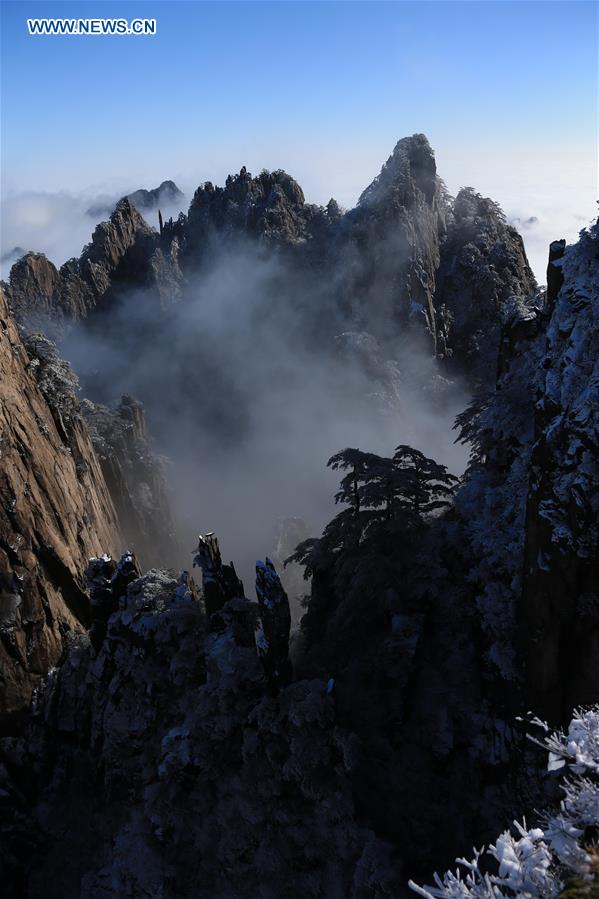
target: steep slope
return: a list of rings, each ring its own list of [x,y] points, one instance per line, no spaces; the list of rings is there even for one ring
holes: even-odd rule
[[[70,394],[72,386],[59,370],[52,379],[46,371],[46,391],[37,383],[35,361],[28,353],[8,310],[5,297],[0,290],[0,589],[1,605],[0,644],[0,721],[28,704],[34,684],[62,657],[67,633],[81,631],[88,620],[88,605],[82,575],[88,556],[115,550],[122,541],[115,510],[85,425]],[[47,399],[53,386],[55,390],[53,399]]]
[[[597,225],[593,226],[559,259],[565,245],[552,245],[547,306],[541,310],[518,308],[503,325],[496,391],[479,394],[458,421],[473,450],[468,476],[458,499],[468,538],[477,560],[467,576],[476,587],[482,626],[487,636],[489,657],[503,678],[519,680],[519,703],[559,722],[578,704],[595,700],[597,620],[594,610],[598,550],[596,526],[598,489],[596,396],[597,386]]]
[[[149,443],[143,406],[130,396],[124,395],[112,409],[84,400],[81,404],[81,413],[88,427],[94,448],[116,509],[121,531],[143,566],[160,559],[173,562],[180,556],[172,517],[165,475],[165,460],[155,455]]]
[[[82,575],[87,558],[106,552],[112,553],[126,543],[146,565],[158,560],[175,561],[179,552],[171,517],[162,461],[153,454],[147,438],[143,408],[128,396],[113,410],[78,399],[78,381],[70,366],[59,357],[56,347],[45,335],[35,333],[22,337],[2,295],[2,308],[0,408],[2,415],[0,453],[2,512],[1,538],[0,721],[28,705],[34,683],[62,658],[67,633],[89,626],[89,603]]]
[[[443,323],[446,346],[443,355],[448,356],[449,368],[466,374],[474,387],[492,385],[496,374],[495,365],[502,321],[515,304],[532,306],[541,302],[536,291],[536,282],[527,260],[521,236],[507,222],[499,205],[468,188],[463,188],[458,194],[449,212],[447,232],[441,248],[434,303]]]
[[[561,720],[575,705],[597,701],[596,678],[599,665],[599,331],[599,223],[581,235],[579,243],[566,249],[553,246],[548,281],[558,289],[548,295],[550,322],[542,342],[543,355],[534,416],[534,442],[526,507],[523,593],[520,609],[521,648],[524,655],[531,707],[554,720]]]
[[[369,819],[376,833],[408,849],[413,870],[424,864],[431,845],[449,861],[474,840],[483,840],[500,814],[519,815],[536,801],[526,778],[526,752],[514,719],[531,708],[565,724],[574,706],[598,700],[596,591],[598,466],[596,415],[597,230],[595,226],[567,251],[562,269],[564,280],[555,303],[542,310],[516,303],[502,318],[494,388],[477,396],[458,421],[462,437],[472,445],[472,458],[450,514],[431,522],[423,534],[390,518],[375,540],[356,541],[348,509],[333,549],[322,539],[304,556],[312,576],[312,595],[304,623],[303,655],[297,659],[302,675],[334,678],[340,722],[359,736],[366,761],[351,772],[358,811]],[[372,508],[359,514],[385,518],[375,495]]]
[[[357,207],[346,215],[341,225],[346,246],[342,250],[342,264],[346,271],[346,289],[353,314],[362,322],[365,330],[388,341],[399,334],[418,332],[428,335],[430,351],[434,356],[437,345],[436,315],[433,301],[436,271],[439,265],[439,244],[445,228],[445,202],[437,176],[434,154],[425,136],[417,134],[400,140],[378,176],[362,193]]]

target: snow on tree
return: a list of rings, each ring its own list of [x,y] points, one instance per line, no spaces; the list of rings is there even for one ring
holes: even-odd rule
[[[435,876],[435,885],[423,887],[409,881],[409,887],[425,899],[550,899],[561,895],[565,887],[567,891],[579,890],[575,895],[595,897],[599,888],[599,847],[597,841],[599,830],[599,704],[586,710],[576,710],[567,732],[552,732],[545,723],[534,718],[531,723],[545,730],[545,739],[530,738],[548,752],[548,772],[568,772],[561,786],[564,795],[559,810],[548,812],[538,826],[530,829],[523,823],[514,822],[514,832],[507,830],[488,849],[474,850],[473,860],[457,859],[458,870]]]

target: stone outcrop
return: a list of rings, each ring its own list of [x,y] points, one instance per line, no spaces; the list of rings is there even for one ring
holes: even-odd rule
[[[114,410],[78,399],[78,381],[69,364],[60,358],[56,347],[43,333],[21,335],[2,295],[0,344],[1,384],[0,460],[2,508],[0,523],[0,727],[28,704],[36,681],[61,659],[67,635],[90,626],[90,607],[83,574],[88,558],[111,552],[126,541],[147,565],[156,559],[175,561],[179,551],[172,523],[162,461],[153,454],[148,442],[142,406],[126,395]]]
[[[260,609],[260,616],[262,624],[262,631],[257,644],[267,675],[275,687],[287,683],[291,677],[291,663],[289,655],[289,643],[291,620],[289,601],[272,561],[267,557],[264,562],[260,561],[256,562],[256,592]]]
[[[447,359],[448,369],[466,374],[475,388],[492,386],[495,378],[495,362],[502,322],[515,304],[532,306],[541,302],[536,290],[536,282],[527,260],[521,236],[506,220],[498,205],[469,188],[462,188],[451,207],[446,235],[441,247],[434,302],[442,323],[443,341],[439,354]]]
[[[95,899],[105,894],[215,897],[344,896],[369,897],[396,893],[399,885],[388,847],[356,819],[349,774],[359,751],[356,741],[337,724],[335,693],[317,678],[284,685],[274,691],[254,645],[239,628],[239,597],[228,600],[217,614],[221,621],[216,631],[208,622],[203,601],[184,579],[178,582],[165,571],[153,570],[130,583],[118,609],[108,620],[104,637],[93,649],[86,635],[74,637],[64,664],[51,673],[38,697],[25,739],[1,741],[0,754],[10,770],[4,795],[3,837],[4,859],[11,862],[13,895]],[[26,844],[20,840],[27,816],[38,819]],[[19,792],[33,769],[37,776],[25,799]]]
[[[4,294],[0,294],[0,721],[8,724],[8,717],[28,704],[33,688],[41,676],[60,661],[68,633],[81,631],[89,622],[89,606],[82,575],[87,559],[104,551],[113,552],[122,540],[116,513],[85,424],[73,399],[73,384],[44,343],[39,356],[29,354],[8,309]]]
[[[583,234],[577,244],[566,249],[563,241],[552,243],[548,271],[548,326],[540,344],[542,356],[534,416],[534,438],[526,510],[523,591],[519,617],[521,650],[525,659],[529,706],[552,720],[561,720],[574,707],[597,700],[597,672],[599,668],[599,396],[599,223]]]
[[[378,176],[362,194],[357,207],[345,215],[342,230],[345,245],[342,250],[344,262],[347,299],[358,322],[376,337],[385,341],[402,336],[426,335],[432,355],[436,352],[437,332],[434,298],[436,273],[439,263],[439,245],[445,229],[446,204],[436,172],[434,154],[425,136],[417,134],[400,140]]]
[[[244,237],[257,238],[268,244],[281,245],[296,245],[305,242],[311,235],[311,219],[317,212],[317,208],[305,204],[304,194],[295,180],[284,171],[266,172],[254,177],[243,167],[238,175],[228,177],[224,187],[216,187],[209,181],[197,189],[191,203],[187,219],[185,253],[196,258],[208,247],[214,235],[240,239]]]
[[[81,404],[80,410],[89,430],[91,440],[116,509],[121,531],[128,545],[134,550],[143,566],[162,558],[163,562],[174,561],[180,555],[171,513],[165,473],[166,460],[154,454],[149,444],[143,407],[137,400],[125,394],[112,409],[85,399]]]
[[[170,243],[163,248],[159,248],[159,235],[148,225],[128,198],[123,198],[117,204],[109,220],[97,225],[91,239],[79,258],[69,260],[58,270],[41,254],[28,254],[12,266],[5,290],[12,310],[17,318],[27,329],[38,328],[59,336],[74,322],[87,318],[94,310],[106,315],[125,290],[135,287],[147,289],[150,303],[160,308],[175,300],[179,293],[178,281],[181,276],[177,260],[177,248]]]
[[[33,329],[38,329],[56,317],[62,318],[63,311],[56,302],[56,295],[59,282],[58,271],[51,261],[43,254],[29,252],[24,255],[14,263],[10,271],[9,285],[6,290],[12,310],[17,318]]]
[[[278,520],[274,529],[273,549],[269,555],[280,575],[282,584],[289,599],[292,630],[296,630],[305,611],[303,604],[310,592],[310,584],[304,577],[304,568],[295,562],[287,562],[294,552],[297,546],[310,537],[310,531],[308,525],[301,517],[291,517]]]

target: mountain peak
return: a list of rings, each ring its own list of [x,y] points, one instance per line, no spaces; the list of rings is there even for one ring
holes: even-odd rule
[[[417,192],[421,192],[429,204],[434,199],[437,183],[436,166],[434,153],[426,136],[420,132],[398,140],[391,155],[382,168],[380,173],[360,196],[359,205],[377,205],[394,196],[402,205],[411,206]]]

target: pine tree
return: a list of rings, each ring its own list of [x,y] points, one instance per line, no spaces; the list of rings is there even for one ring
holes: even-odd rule
[[[332,456],[328,463],[329,468],[345,472],[334,500],[346,506],[326,527],[321,539],[304,541],[288,561],[295,561],[306,566],[306,577],[310,576],[314,568],[325,556],[357,549],[368,535],[381,541],[398,534],[417,531],[423,527],[431,513],[448,508],[458,479],[444,467],[412,447],[400,444],[391,459],[354,448],[348,448]]]

